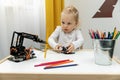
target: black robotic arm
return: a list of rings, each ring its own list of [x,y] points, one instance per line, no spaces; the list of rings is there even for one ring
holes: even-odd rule
[[[32,40],[36,42],[45,44],[46,42],[42,40],[39,38],[38,39],[38,35],[31,34],[22,32],[18,32],[14,31],[13,34],[11,44],[10,51],[10,55],[14,56],[12,57],[12,61],[14,61],[18,62],[33,58],[36,56],[34,56],[35,54],[33,52],[30,48],[26,49],[24,45],[23,47],[23,43],[25,38],[28,39]],[[13,45],[13,43],[15,35],[17,35],[17,39],[15,45]]]

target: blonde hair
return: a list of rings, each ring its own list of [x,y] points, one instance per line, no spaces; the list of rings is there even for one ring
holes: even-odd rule
[[[72,6],[67,6],[67,7],[63,9],[62,14],[64,13],[67,14],[73,14],[77,23],[78,23],[79,19],[79,13],[77,9],[73,6],[71,5]]]

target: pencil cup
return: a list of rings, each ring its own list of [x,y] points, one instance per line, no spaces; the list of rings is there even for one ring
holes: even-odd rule
[[[94,44],[94,51],[95,59],[95,63],[99,65],[104,65],[105,66],[113,64],[112,63],[112,59],[114,50],[115,40],[109,39],[95,39],[93,40]]]

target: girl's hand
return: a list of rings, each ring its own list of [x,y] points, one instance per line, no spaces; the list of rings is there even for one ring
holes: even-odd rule
[[[72,53],[70,52],[74,51],[74,46],[71,42],[69,46],[68,45],[67,53]]]
[[[60,48],[63,46],[59,44],[57,46],[56,44],[55,51],[57,52],[61,52]]]

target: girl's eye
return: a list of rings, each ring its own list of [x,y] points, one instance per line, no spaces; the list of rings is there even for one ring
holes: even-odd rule
[[[68,23],[69,26],[71,23]]]
[[[65,24],[65,22],[62,22],[62,24]]]

